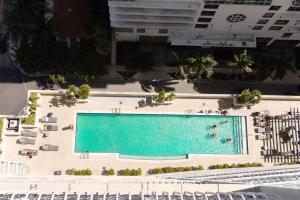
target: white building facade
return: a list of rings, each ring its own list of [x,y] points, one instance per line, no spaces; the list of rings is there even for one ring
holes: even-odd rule
[[[172,43],[170,45],[220,47],[247,47],[268,46],[279,42],[287,44],[291,46],[300,46],[300,0],[109,0],[109,6],[111,25],[114,28],[117,41],[157,41]]]

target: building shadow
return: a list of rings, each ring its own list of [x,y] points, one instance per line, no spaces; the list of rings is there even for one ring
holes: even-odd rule
[[[178,81],[174,81],[166,80],[165,81],[161,80],[159,81],[140,81],[141,89],[145,92],[151,92],[153,91],[158,92],[162,91],[169,92],[174,92],[176,87],[172,86],[178,84]]]

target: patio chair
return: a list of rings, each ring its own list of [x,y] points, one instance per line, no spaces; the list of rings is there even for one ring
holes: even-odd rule
[[[300,150],[293,150],[290,152],[294,155],[295,155],[299,156],[300,154]]]
[[[37,150],[25,149],[23,149],[19,151],[19,155],[29,155],[36,156],[38,152]]]
[[[35,139],[27,138],[20,138],[22,139],[18,139],[17,142],[19,144],[23,144],[24,145],[28,144],[35,145],[36,140]]]
[[[267,140],[272,138],[272,136],[271,135],[259,134],[257,135],[256,136],[256,140]]]
[[[266,129],[261,127],[259,127],[255,129],[255,132],[258,133],[265,133],[266,131]]]
[[[44,144],[46,145],[40,146],[40,150],[47,151],[58,151],[59,147],[58,145]]]
[[[278,150],[274,149],[266,149],[261,151],[261,156],[270,156],[278,153]]]
[[[22,130],[21,133],[22,136],[27,137],[37,137],[37,132],[34,132],[30,130]]]
[[[41,123],[57,123],[57,117],[51,117],[43,116],[40,120]]]
[[[45,125],[44,127],[45,131],[58,131],[58,126],[56,125]]]

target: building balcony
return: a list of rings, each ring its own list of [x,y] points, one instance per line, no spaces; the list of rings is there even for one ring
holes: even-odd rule
[[[125,21],[111,21],[111,26],[113,27],[122,28],[120,27],[129,28],[148,28],[167,29],[189,29],[193,27],[193,24],[185,23],[181,23],[163,22],[143,22]]]
[[[163,22],[168,23],[166,22],[173,23],[193,23],[194,19],[193,17],[187,17],[169,16],[155,16],[139,15],[135,15],[117,14],[111,14],[110,17],[111,21],[122,21],[141,22]]]
[[[144,15],[163,16],[179,16],[196,17],[197,13],[197,11],[191,10],[184,10],[176,9],[178,10],[172,9],[165,9],[159,8],[161,9],[141,8],[130,8],[114,7],[110,7],[109,9],[111,14],[121,14],[140,15]]]
[[[177,31],[175,31],[171,33],[171,44],[173,45],[190,46],[197,46],[218,47],[256,47],[256,38],[254,34],[215,34],[207,33],[205,34],[199,33],[183,32]]]
[[[205,3],[208,4],[234,4],[251,5],[271,5],[272,1],[273,0],[205,0]]]
[[[113,1],[111,0],[107,3],[109,3],[109,7],[116,7],[135,8],[150,8],[169,9],[177,9],[194,10],[198,10],[202,7],[201,6],[200,2],[190,1],[192,2],[182,2],[178,1],[178,2],[162,0],[160,1],[149,1],[145,0],[125,1]]]

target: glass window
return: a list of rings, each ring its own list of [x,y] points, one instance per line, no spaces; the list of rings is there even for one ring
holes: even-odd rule
[[[268,29],[271,30],[280,30],[284,27],[280,26],[272,26]]]
[[[210,4],[204,6],[205,9],[218,9],[219,5],[217,4],[213,4],[209,5]]]
[[[266,24],[270,21],[266,19],[262,19],[258,21],[257,24]]]
[[[166,34],[164,33],[168,33],[168,29],[159,29],[159,33]]]
[[[211,22],[212,18],[198,18],[198,22]]]
[[[208,26],[208,24],[196,24],[195,28],[207,28]]]
[[[203,16],[211,16],[215,15],[215,11],[202,11],[201,14]]]
[[[147,31],[143,28],[138,28],[137,31],[137,33],[145,33]]]
[[[285,25],[289,23],[289,20],[278,20],[274,23],[277,25]]]
[[[282,7],[280,6],[272,6],[268,9],[270,10],[274,10],[277,11]]]
[[[273,17],[275,13],[266,13],[262,16],[265,18],[272,18]]]
[[[292,36],[294,34],[292,33],[285,33],[280,37],[284,38],[288,38]]]
[[[252,30],[261,30],[263,27],[264,26],[253,26]]]

